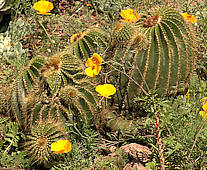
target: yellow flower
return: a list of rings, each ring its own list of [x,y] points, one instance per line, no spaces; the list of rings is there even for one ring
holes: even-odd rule
[[[125,18],[120,20],[123,22],[127,22],[130,23],[130,22],[134,23],[138,21],[139,17],[138,13],[136,11],[135,13],[133,9],[125,9],[127,10],[122,10],[120,14],[122,18]]]
[[[99,85],[96,87],[96,91],[100,94],[99,95],[103,96],[107,98],[112,98],[108,96],[110,96],[116,93],[116,88],[111,84],[105,84],[103,85]]]
[[[90,7],[91,6],[93,5],[91,4],[86,4],[86,6]]]
[[[193,23],[193,24],[197,22],[197,20],[194,15],[192,15],[185,13],[180,13],[184,18],[186,21]]]
[[[82,33],[75,33],[77,34],[73,34],[70,39],[71,44],[72,43],[76,41],[77,39],[81,37]]]
[[[62,139],[60,140],[56,141],[58,142],[53,142],[51,145],[51,151],[54,151],[56,153],[66,153],[70,151],[71,149],[71,142],[70,144],[69,140]]]
[[[90,59],[89,57],[85,65],[89,68],[87,68],[86,67],[85,72],[88,76],[93,77],[97,75],[98,75],[99,71],[100,73],[101,67],[100,65],[103,60],[97,53],[94,53],[92,57]]]
[[[37,2],[33,5],[33,7],[37,12],[37,14],[47,15],[51,15],[51,13],[47,13],[50,11],[54,8],[53,3],[52,3],[48,1],[47,1],[42,0]]]

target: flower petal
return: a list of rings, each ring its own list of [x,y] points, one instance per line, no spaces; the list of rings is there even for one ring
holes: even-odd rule
[[[51,15],[51,13],[43,12],[37,12],[37,14],[44,15]]]
[[[200,101],[202,106],[203,105],[207,103],[207,97],[202,98]]]
[[[96,68],[93,69],[93,73],[96,75],[98,75],[101,69],[101,66],[98,65],[94,67]]]
[[[193,23],[193,24],[197,22],[197,20],[194,15],[189,14],[185,13],[180,13],[184,18],[186,21]]]
[[[134,23],[138,21],[139,17],[138,13],[132,9],[125,9],[127,10],[122,10],[120,14],[122,17],[123,18],[125,19],[120,21],[124,22],[130,22]]]
[[[93,53],[92,59],[93,61],[93,59],[97,61],[97,64],[101,64],[103,60],[99,54],[95,53]]]
[[[65,152],[67,152],[71,151],[71,147],[72,149],[71,144],[68,140],[67,140],[65,140]]]
[[[73,43],[79,38],[80,38],[83,33],[75,33],[77,34],[73,34],[70,39],[70,42]]]
[[[89,67],[85,69],[86,76],[87,75],[91,77],[94,77],[95,75],[94,74],[94,70],[93,72],[92,67]]]
[[[55,142],[51,144],[51,151],[59,151],[63,150],[63,146],[58,143],[59,142]]]
[[[116,94],[116,88],[111,84],[104,84],[105,89],[107,90],[108,94],[113,95],[115,92]]]
[[[93,62],[91,58],[87,58],[89,59],[87,60],[85,65],[88,67],[92,67],[93,66]]]
[[[116,88],[111,84],[105,84],[103,85],[98,85],[96,88],[96,90],[99,94],[100,92],[100,95],[105,97],[108,98],[112,98],[108,96],[112,95],[116,93]]]
[[[204,111],[207,111],[207,103],[205,103],[202,107]]]
[[[48,12],[52,10],[54,8],[53,3],[52,3],[48,1],[39,1],[37,2],[33,5],[33,8],[38,11],[38,14],[48,15]]]
[[[200,111],[199,113],[203,118],[207,116],[207,112],[205,111]]]
[[[56,142],[53,142],[51,145],[51,151],[54,151],[56,153],[65,153],[70,151],[71,149],[71,142],[70,144],[69,140],[62,139]]]

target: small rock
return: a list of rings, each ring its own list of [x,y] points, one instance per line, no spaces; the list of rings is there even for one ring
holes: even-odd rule
[[[150,160],[150,156],[152,153],[148,147],[146,146],[141,145],[136,143],[130,143],[132,144],[128,144],[121,147],[124,151],[125,152],[132,156],[132,157],[136,159],[139,158],[140,161],[144,162],[148,162]]]

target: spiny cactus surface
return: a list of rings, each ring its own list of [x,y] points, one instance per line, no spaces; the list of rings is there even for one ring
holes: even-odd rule
[[[65,86],[68,84],[78,84],[79,79],[80,79],[86,76],[83,74],[84,66],[80,60],[75,56],[69,52],[62,52],[64,53],[59,53],[49,59],[48,61],[42,69],[41,71],[43,76],[46,80],[46,81],[49,85],[49,86],[53,93],[54,93],[61,89],[60,88]]]
[[[107,40],[107,34],[99,29],[90,29],[86,31],[81,33],[76,34],[71,40],[72,45],[73,46],[69,48],[72,48],[74,53],[78,58],[83,60],[84,61],[91,57],[91,56],[94,52],[101,51],[105,50],[107,45],[106,38]]]

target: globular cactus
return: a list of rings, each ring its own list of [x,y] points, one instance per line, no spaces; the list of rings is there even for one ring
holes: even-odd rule
[[[59,99],[60,98],[54,98],[48,97],[43,91],[43,94],[39,94],[39,96],[37,93],[31,94],[32,99],[29,99],[28,102],[29,107],[26,108],[22,113],[22,117],[24,120],[24,124],[25,126],[24,131],[26,132],[30,130],[30,128],[36,124],[36,122],[40,122],[41,121],[43,122],[51,119],[55,119],[57,121],[65,122],[66,120],[70,121],[72,120],[72,116],[69,112],[68,108],[63,106]]]
[[[133,38],[135,34],[136,36],[136,31],[137,31],[134,25],[134,24],[129,23],[125,22],[127,23],[123,23],[117,22],[119,23],[115,23],[112,34],[113,40],[113,44],[116,44],[117,46],[117,42],[119,44],[125,44],[125,43],[129,44],[129,43]]]
[[[138,73],[141,87],[147,89],[144,80],[150,89],[158,89],[158,93],[163,94],[177,93],[180,89],[181,90],[185,89],[185,84],[188,83],[190,77],[195,67],[197,45],[198,41],[196,38],[196,36],[191,24],[185,21],[182,15],[174,9],[165,7],[163,8],[158,8],[151,12],[151,16],[147,16],[147,17],[140,20],[137,25],[140,30],[148,37],[149,41],[149,46],[144,57],[142,51],[137,54],[136,58],[137,67],[140,69],[141,73]],[[141,93],[141,90],[138,91]]]
[[[36,122],[40,119],[53,118],[57,118],[63,121],[67,120],[72,122],[72,114],[83,118],[87,123],[91,123],[95,115],[96,111],[96,106],[97,102],[95,89],[92,83],[86,77],[84,71],[84,66],[80,60],[75,56],[69,52],[65,51],[57,54],[48,59],[47,63],[40,57],[34,58],[17,79],[12,87],[13,88],[8,102],[9,103],[8,107],[10,108],[10,116],[15,118],[21,128],[26,131]]]
[[[90,29],[88,30],[84,31],[86,32],[79,33],[72,35],[71,39],[71,43],[72,43],[70,47],[75,55],[80,59],[81,59],[84,61],[91,57],[94,52],[101,51],[105,50],[107,45],[106,38],[107,40],[107,34],[101,30],[99,29]]]
[[[191,75],[195,67],[196,59],[197,42],[196,35],[190,23],[186,22],[181,14],[174,9],[167,7],[161,7],[152,11],[150,16],[142,16],[138,22],[134,24],[129,23],[129,29],[126,29],[126,33],[122,33],[121,35],[126,35],[132,27],[136,30],[133,35],[130,35],[131,39],[126,41],[122,46],[117,45],[112,54],[112,56],[120,65],[118,66],[114,64],[114,68],[116,69],[115,79],[117,80],[117,86],[120,90],[119,97],[121,100],[119,104],[123,106],[127,99],[132,102],[135,95],[139,95],[144,93],[147,94],[147,91],[156,89],[158,94],[162,96],[176,93],[185,89],[189,81]],[[118,39],[115,35],[114,40]]]
[[[49,167],[54,159],[57,159],[58,155],[51,152],[51,143],[56,142],[61,139],[66,137],[64,124],[60,121],[55,119],[48,118],[48,119],[41,120],[41,119],[31,126],[30,130],[32,130],[27,134],[26,135],[26,139],[22,146],[25,151],[27,151],[28,157],[32,158],[32,163],[41,165],[42,163],[45,167]]]
[[[97,108],[96,93],[93,86],[88,82],[86,82],[80,85],[68,85],[61,89],[60,94],[60,100],[62,100],[64,104],[65,105],[69,106],[70,110],[76,118],[81,116],[83,120],[84,120],[86,124],[90,124],[92,123],[96,124],[98,121]]]
[[[45,65],[41,70],[42,75],[46,80],[50,88],[52,93],[54,93],[61,89],[60,88],[65,86],[68,84],[74,84],[78,83],[79,80],[85,77],[84,73],[83,75],[84,66],[81,61],[80,59],[79,59],[71,53],[69,52],[63,52],[55,55],[48,59],[48,60]]]

